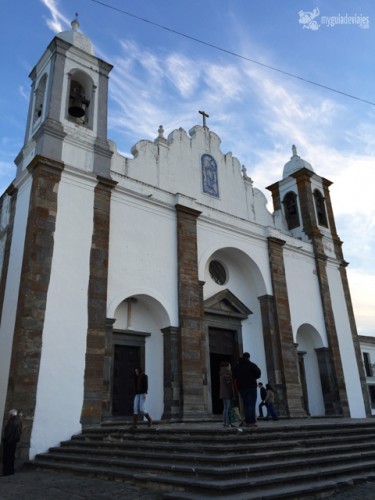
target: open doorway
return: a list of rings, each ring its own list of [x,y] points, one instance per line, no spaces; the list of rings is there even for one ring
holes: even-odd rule
[[[232,364],[232,366],[238,362],[238,356],[235,349],[235,338],[237,333],[235,330],[231,330],[216,328],[209,328],[210,367],[211,383],[212,413],[215,414],[221,414],[223,410],[223,406],[219,396],[220,388],[220,364],[222,361],[226,361]]]
[[[140,347],[118,345],[114,345],[113,383],[113,388],[112,411],[113,416],[131,416],[133,413],[134,387],[135,373],[135,368],[140,366]]]

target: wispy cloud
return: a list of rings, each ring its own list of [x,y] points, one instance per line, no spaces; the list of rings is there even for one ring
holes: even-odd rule
[[[45,18],[47,26],[55,33],[61,32],[69,28],[70,22],[61,12],[58,7],[59,3],[57,0],[40,0],[43,5],[49,10],[51,18]]]

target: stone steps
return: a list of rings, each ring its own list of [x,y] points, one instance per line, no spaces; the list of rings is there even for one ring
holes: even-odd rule
[[[38,455],[32,465],[34,467],[88,474],[107,478],[138,482],[153,489],[164,491],[166,497],[192,499],[228,497],[232,499],[313,498],[327,494],[348,481],[361,481],[375,477],[375,421],[345,425],[334,419],[332,424],[324,425],[274,423],[240,431],[236,429],[223,429],[216,424],[203,426],[199,425],[159,425],[131,430],[129,425],[104,426],[85,430],[82,434],[62,443],[60,447],[51,448],[48,453]]]

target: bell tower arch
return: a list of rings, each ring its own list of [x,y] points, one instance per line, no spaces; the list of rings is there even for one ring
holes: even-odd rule
[[[77,169],[103,176],[110,177],[110,161],[112,153],[107,137],[108,80],[112,65],[96,57],[90,39],[80,32],[78,20],[74,19],[71,24],[72,29],[56,35],[30,74],[32,83],[24,145],[16,160],[18,175],[25,170],[32,159],[38,155],[72,166]]]

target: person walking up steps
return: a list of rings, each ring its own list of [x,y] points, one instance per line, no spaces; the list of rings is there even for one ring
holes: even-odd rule
[[[278,416],[275,410],[274,405],[274,391],[269,382],[266,386],[267,395],[266,396],[265,401],[267,409],[267,415],[265,420],[267,420],[268,421],[270,416],[271,416],[273,420],[278,420]]]
[[[243,401],[245,417],[245,423],[246,427],[256,427],[256,411],[257,389],[257,380],[261,375],[261,371],[257,365],[250,361],[250,354],[246,351],[240,359],[238,364],[235,368],[233,373],[241,396]]]
[[[146,375],[141,367],[135,368],[135,386],[134,409],[133,424],[132,428],[135,429],[137,428],[138,420],[138,415],[145,416],[148,422],[148,426],[150,427],[152,423],[152,420],[146,409],[146,401],[148,389],[148,376]]]
[[[264,417],[263,412],[263,406],[266,406],[265,400],[267,395],[267,392],[265,388],[261,382],[259,382],[258,385],[259,391],[260,389],[260,395],[261,401],[258,407],[259,413],[259,417],[262,418]]]
[[[235,400],[235,391],[230,363],[226,361],[220,362],[220,392],[219,396],[223,403],[223,427],[235,427],[231,419],[231,414],[233,403],[234,398]]]

